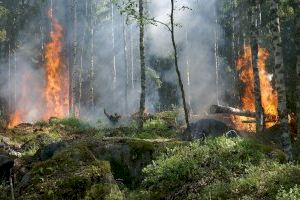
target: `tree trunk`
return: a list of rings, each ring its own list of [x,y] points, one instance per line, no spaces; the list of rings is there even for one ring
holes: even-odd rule
[[[236,58],[237,58],[236,54],[237,49],[236,40],[236,31],[237,33],[236,27],[236,23],[237,5],[237,0],[232,0],[231,3],[232,10],[231,15],[231,24],[232,28],[231,39],[231,65],[233,69],[235,69],[236,63]],[[238,73],[234,70],[234,80],[233,82],[234,86],[233,97],[234,95],[233,101],[234,105],[236,105],[240,102],[239,97],[240,97],[239,92],[240,91],[235,88],[238,88],[240,82],[239,81],[239,77]]]
[[[93,19],[94,11],[94,6],[92,2],[90,4],[90,15],[91,20],[90,24],[91,28],[91,52],[90,69],[90,74],[89,72],[90,80],[90,93],[89,97],[91,109],[94,109],[94,72],[95,74],[94,69],[94,17]]]
[[[296,21],[296,35],[295,40],[296,46],[297,64],[297,68],[296,66],[297,72],[297,92],[296,96],[297,100],[297,134],[300,139],[300,99],[299,101],[300,93],[300,3],[299,1],[295,1]]]
[[[256,118],[256,112],[249,111],[231,107],[227,106],[217,105],[212,105],[210,108],[209,112],[212,114],[228,114],[232,115],[243,116],[251,118]],[[276,119],[277,117],[273,115],[267,115],[266,117],[268,122],[276,122]],[[255,121],[256,123],[256,120]]]
[[[210,108],[210,113],[213,114],[228,114],[242,116],[254,118],[256,117],[256,113],[254,112],[242,110],[236,108],[223,106],[219,105],[212,105]]]
[[[116,89],[117,77],[116,60],[115,42],[115,30],[114,25],[115,27],[114,16],[114,4],[112,0],[111,5],[111,26],[112,30],[111,34],[112,38],[112,43],[113,57],[113,61],[112,59],[113,63],[113,87],[114,91]]]
[[[145,103],[146,77],[145,55],[144,38],[144,9],[143,0],[139,0],[139,18],[140,38],[140,56],[141,74],[141,88],[140,99],[139,118],[139,130],[141,131],[143,128],[143,122],[145,107]]]
[[[125,87],[124,85],[125,89],[125,112],[127,115],[128,111],[128,95],[129,75],[128,63],[127,54],[127,35],[126,24],[126,20],[124,16],[123,19],[123,36],[124,50],[123,48],[124,52],[124,57],[125,73],[126,73],[125,78]]]
[[[12,89],[12,83],[11,68],[11,48],[9,43],[8,46],[8,88],[10,93]],[[8,97],[8,111],[11,112],[12,110],[12,100],[11,96],[12,98],[11,92]]]
[[[190,69],[189,52],[189,43],[188,32],[186,29],[186,71],[187,87],[187,100],[189,109],[192,114],[191,99],[191,88],[190,73]]]
[[[130,58],[131,66],[131,85],[132,91],[135,87],[134,80],[134,48],[133,33],[133,28],[132,26],[134,25],[131,25],[130,30],[130,54],[131,60]]]
[[[70,79],[72,87],[70,93],[71,102],[70,109],[70,116],[75,116],[75,106],[76,102],[74,101],[78,100],[75,98],[76,85],[76,73],[79,71],[76,66],[77,64],[77,0],[73,0],[73,15],[74,13],[73,20],[73,46],[72,44],[73,52],[73,59],[72,68],[74,69],[75,75],[73,72],[72,74],[71,81]]]
[[[188,140],[192,140],[191,132],[190,128],[189,117],[189,113],[186,102],[185,93],[183,84],[182,80],[181,75],[178,64],[178,59],[177,48],[175,40],[175,34],[174,15],[174,0],[171,0],[171,13],[170,17],[171,23],[171,35],[172,43],[174,51],[175,66],[177,75],[182,97],[184,111],[186,124],[187,128]]]
[[[219,85],[219,78],[220,72],[219,65],[218,48],[219,50],[218,37],[219,37],[218,32],[218,22],[217,7],[215,10],[215,21],[214,36],[215,42],[214,40],[215,44],[214,46],[215,60],[216,76],[216,97],[217,103],[219,106],[220,102]]]
[[[257,16],[258,12],[257,1],[255,0],[251,0],[251,8],[250,17],[252,18],[251,23],[251,46],[252,58],[252,62],[254,77],[254,93],[255,97],[256,117],[256,132],[262,132],[264,128],[264,113],[261,100],[260,78],[259,76],[258,55],[258,37],[259,33],[257,23]]]
[[[84,45],[85,39],[86,31],[85,29],[83,34],[81,48],[80,62],[80,66],[78,78],[79,78],[79,86],[78,93],[79,91],[78,98],[78,106],[79,116],[80,114],[82,103],[82,94],[83,78],[83,61],[84,47],[85,43]]]
[[[289,160],[292,160],[292,149],[290,135],[288,125],[287,103],[285,77],[285,69],[283,63],[283,58],[282,43],[280,27],[280,22],[278,14],[278,5],[276,0],[271,0],[272,5],[270,10],[271,16],[272,22],[271,20],[272,41],[274,50],[275,60],[275,83],[278,94],[278,105],[279,121],[282,134],[282,143],[284,151],[287,153]]]
[[[14,54],[14,107],[18,106],[17,105],[17,53],[15,49]]]

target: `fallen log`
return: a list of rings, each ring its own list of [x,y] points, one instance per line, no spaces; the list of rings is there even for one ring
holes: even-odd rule
[[[244,123],[249,124],[256,123],[256,120],[251,120],[245,121],[247,120],[241,122]],[[274,123],[278,122],[274,120],[272,121],[265,121],[266,125],[268,123]]]
[[[246,111],[236,108],[226,106],[216,105],[212,105],[210,108],[210,113],[213,114],[230,114],[235,115],[248,117],[255,118],[256,116],[255,112],[250,111]]]
[[[241,116],[252,118],[256,118],[256,113],[251,111],[243,110],[240,109],[227,106],[217,105],[212,105],[210,108],[210,113],[213,114],[225,114]],[[270,123],[275,122],[277,121],[277,117],[273,115],[265,115],[265,123]],[[254,121],[249,121],[249,123],[255,123],[255,119]],[[246,121],[242,123],[247,123],[247,121]]]

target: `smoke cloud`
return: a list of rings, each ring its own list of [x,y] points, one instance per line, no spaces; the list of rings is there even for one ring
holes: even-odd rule
[[[63,1],[53,0],[53,12],[64,28],[64,43],[63,56],[67,65],[72,65],[72,85],[75,97],[75,105],[78,105],[78,82],[82,79],[82,96],[80,102],[81,117],[92,121],[105,120],[102,110],[106,109],[110,113],[120,113],[127,115],[138,111],[140,87],[139,50],[139,29],[135,20],[126,21],[126,17],[120,14],[117,5],[112,5],[110,1],[86,1],[78,1],[76,8],[76,22],[74,22],[74,7],[71,1]],[[214,31],[220,28],[215,25],[215,1],[195,0],[183,0],[176,2],[175,20],[180,26],[176,27],[175,36],[179,51],[179,62],[188,98],[190,97],[191,105],[194,112],[201,114],[211,103],[216,101],[214,42],[215,44]],[[30,21],[28,26],[19,35],[19,47],[17,51],[16,73],[14,75],[13,53],[11,59],[11,78],[8,77],[8,62],[3,63],[1,67],[5,69],[1,75],[1,96],[10,102],[10,113],[19,108],[27,111],[25,122],[32,122],[39,120],[41,109],[38,105],[41,97],[41,91],[45,82],[44,69],[42,60],[43,46],[49,39],[51,25],[47,17],[47,12],[50,2],[34,20]],[[162,59],[171,59],[173,52],[170,33],[163,25],[154,26],[147,23],[146,28],[146,47],[147,67],[155,69],[155,66],[151,66],[151,57]],[[145,5],[151,17],[168,24],[171,5],[169,1],[153,0]],[[159,89],[150,80],[147,91],[147,107],[149,111],[156,111],[160,100]],[[175,87],[178,94],[179,90],[175,70],[172,62],[172,68],[157,70],[162,79]],[[94,97],[94,108],[90,105],[91,86],[93,87]],[[31,27],[40,25],[33,34]],[[126,89],[128,94],[128,109],[126,105]],[[91,76],[91,69],[92,65],[94,69],[94,76]],[[91,12],[96,12],[96,16],[92,17]],[[188,71],[190,81],[188,86]],[[126,42],[126,50],[123,49]],[[81,70],[83,76],[79,76]],[[182,9],[187,7],[192,9]]]

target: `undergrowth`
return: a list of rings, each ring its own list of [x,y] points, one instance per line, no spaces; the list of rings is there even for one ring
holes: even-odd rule
[[[146,190],[149,199],[274,199],[286,195],[296,184],[300,185],[300,166],[292,163],[286,164],[286,157],[281,151],[267,147],[251,140],[238,139],[230,140],[232,139],[221,138],[209,139],[205,142],[194,142],[187,146],[177,147],[173,149],[169,149],[167,153],[160,156],[160,158],[144,169],[145,177],[142,189],[144,196]],[[135,196],[139,196],[139,192],[134,192]],[[294,191],[292,195],[297,195]]]

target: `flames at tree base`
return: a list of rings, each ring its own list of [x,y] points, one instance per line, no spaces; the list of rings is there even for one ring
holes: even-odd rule
[[[267,129],[273,126],[277,123],[278,113],[278,103],[277,92],[274,88],[272,84],[272,76],[266,70],[266,62],[269,56],[268,52],[265,48],[259,47],[258,58],[259,75],[260,79],[261,93],[262,106],[264,110],[264,114],[271,117],[265,119]],[[250,111],[255,112],[255,107],[254,84],[254,76],[252,64],[252,54],[250,45],[244,48],[244,53],[238,59],[236,63],[236,68],[239,73],[240,80],[243,85],[242,90],[241,104],[241,109]],[[250,118],[241,116],[230,116],[237,129],[240,130],[250,132],[255,132],[256,128],[255,122],[251,122],[254,118]]]

